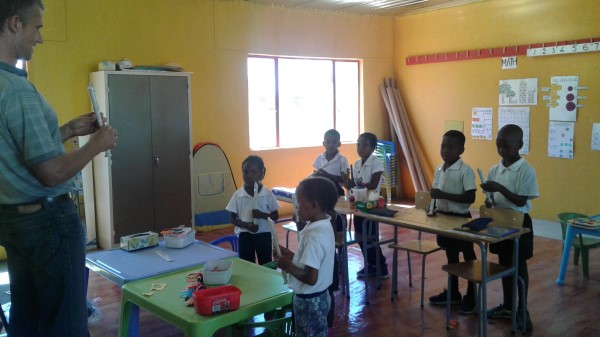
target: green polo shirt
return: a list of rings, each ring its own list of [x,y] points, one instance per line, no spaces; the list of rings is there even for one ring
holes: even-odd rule
[[[10,65],[0,62],[0,204],[17,204],[29,202],[43,197],[56,196],[72,191],[75,185],[73,179],[55,187],[44,187],[31,172],[29,167],[65,153],[62,142],[56,113],[28,80],[26,71],[22,70]]]

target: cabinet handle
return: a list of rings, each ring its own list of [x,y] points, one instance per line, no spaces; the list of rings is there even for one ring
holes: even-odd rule
[[[154,165],[155,167],[159,167],[160,163],[160,157],[157,155],[155,155],[154,158]]]

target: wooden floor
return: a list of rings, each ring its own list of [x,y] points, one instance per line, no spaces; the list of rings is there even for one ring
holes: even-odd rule
[[[453,312],[460,325],[454,330],[445,330],[445,309],[427,304],[427,298],[440,292],[446,286],[447,276],[439,267],[446,263],[444,253],[440,252],[427,256],[425,294],[426,302],[424,308],[420,308],[420,281],[421,265],[419,256],[413,257],[413,288],[409,287],[406,254],[399,254],[398,300],[391,302],[390,297],[391,278],[383,281],[382,289],[376,290],[374,280],[370,280],[371,300],[369,306],[364,303],[364,281],[356,279],[356,271],[362,267],[362,255],[357,245],[349,249],[351,299],[347,299],[341,292],[336,292],[335,325],[332,332],[334,336],[428,336],[476,336],[476,316],[461,316]],[[566,277],[566,284],[560,288],[556,283],[560,261],[562,245],[560,241],[539,237],[535,237],[535,257],[529,260],[530,290],[528,305],[534,328],[530,336],[600,336],[600,250],[591,251],[590,261],[590,279],[583,279],[581,266],[574,266],[571,260]],[[120,288],[94,273],[90,273],[88,296],[94,301],[101,314],[100,320],[90,324],[91,337],[117,336],[120,306]],[[177,328],[142,311],[140,321],[140,337],[167,337],[184,336]],[[488,326],[488,336],[511,336],[509,320],[490,320]],[[488,288],[488,307],[494,306],[500,302],[502,297],[500,282],[495,280]],[[198,234],[196,238],[206,241],[232,233],[232,227]],[[400,239],[412,239],[417,236],[413,231],[401,230]],[[387,258],[391,274],[392,250],[385,247],[383,251]],[[392,236],[391,226],[381,225],[382,236]],[[296,249],[296,234],[290,233],[290,248]],[[285,240],[285,232],[278,227],[278,238]],[[466,283],[461,280],[460,286],[464,294]]]

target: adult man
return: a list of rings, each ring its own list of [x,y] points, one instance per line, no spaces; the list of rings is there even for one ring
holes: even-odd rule
[[[39,31],[43,25],[42,12],[44,8],[41,0],[0,0],[0,242],[7,250],[12,302],[10,314],[9,336],[37,336],[88,337],[85,278],[85,235],[70,193],[74,188],[73,178],[95,155],[116,146],[117,132],[109,126],[97,129],[94,114],[86,114],[72,120],[59,128],[56,113],[27,79],[27,73],[14,67],[18,59],[31,60],[34,45],[44,42]],[[91,134],[89,142],[77,151],[66,154],[62,143],[72,137]]]

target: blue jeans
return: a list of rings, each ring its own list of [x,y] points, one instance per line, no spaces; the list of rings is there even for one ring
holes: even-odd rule
[[[87,323],[85,267],[85,235],[75,204],[68,200],[55,200],[50,202],[44,201],[40,210],[29,214],[20,214],[18,210],[0,207],[0,244],[5,247],[8,257],[8,268],[10,280],[11,300],[10,318],[8,336],[13,337],[88,337]]]

